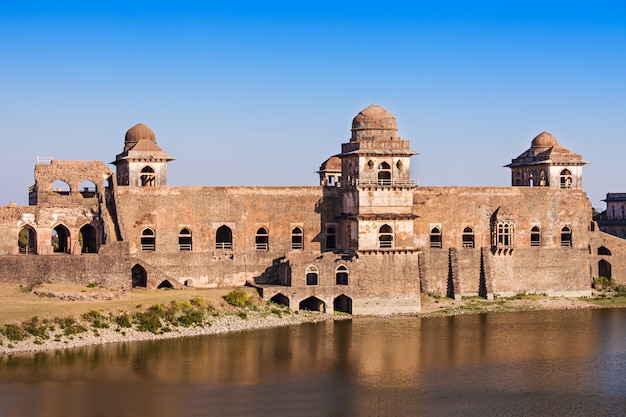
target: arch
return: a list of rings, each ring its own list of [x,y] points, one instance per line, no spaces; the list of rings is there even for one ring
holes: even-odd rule
[[[18,252],[21,254],[37,254],[37,235],[35,229],[29,225],[24,225],[18,233]]]
[[[380,227],[379,232],[378,241],[379,239],[379,248],[393,248],[393,231],[392,227],[387,224]]]
[[[52,188],[52,192],[56,193],[60,195],[70,195],[71,192],[70,187],[67,182],[66,182],[62,180],[58,179],[54,181],[53,182],[51,186]]]
[[[98,253],[97,235],[96,230],[93,226],[89,224],[85,224],[79,231],[79,242],[81,246],[81,253]]]
[[[326,249],[336,249],[336,231],[334,227],[328,227],[326,230],[326,235],[325,233],[326,241]]]
[[[156,178],[155,174],[155,170],[151,167],[150,166],[146,166],[141,170],[140,175],[140,185],[143,187],[154,187],[156,184],[155,180]]]
[[[379,185],[387,185],[391,183],[391,168],[388,162],[383,162],[379,164],[378,169],[377,177]]]
[[[232,249],[233,245],[232,231],[231,228],[225,225],[222,225],[217,229],[216,234],[216,249]]]
[[[372,170],[374,167],[374,162],[370,159],[367,163],[366,165],[368,169]]]
[[[131,270],[131,279],[132,287],[138,287],[147,288],[147,273],[145,269],[139,264],[135,264]]]
[[[155,251],[156,247],[155,233],[154,230],[148,227],[143,230],[141,234],[141,251]]]
[[[187,228],[183,228],[179,231],[178,242],[178,247],[179,251],[192,251],[192,235],[191,231]]]
[[[462,240],[462,246],[468,248],[474,248],[475,244],[475,241],[473,229],[470,227],[466,227],[463,229]]]
[[[347,313],[348,314],[352,314],[352,299],[343,294],[341,294],[333,300],[333,310],[339,312]]]
[[[188,279],[184,281],[184,286],[187,287],[193,287],[193,280],[189,279]]]
[[[326,309],[325,303],[321,300],[316,297],[312,296],[304,300],[299,303],[299,309],[302,310],[316,311],[325,313]]]
[[[307,286],[314,286],[318,285],[319,281],[319,270],[316,266],[312,265],[308,265],[305,271],[305,282]]]
[[[303,232],[302,228],[298,227],[294,227],[292,230],[291,235],[291,249],[294,250],[302,250],[303,248]]]
[[[567,169],[563,169],[560,173],[560,188],[572,188],[572,176],[571,172]]]
[[[349,272],[348,268],[344,265],[340,265],[335,269],[336,285],[348,285],[349,283]]]
[[[431,228],[430,233],[430,245],[428,245],[432,248],[441,248],[442,246],[442,234],[441,229],[437,226]]]
[[[255,247],[257,251],[268,251],[269,249],[269,235],[267,229],[263,227],[261,227],[256,231],[255,240]]]
[[[79,193],[84,197],[82,198],[91,198],[95,196],[97,191],[97,187],[96,184],[89,180],[84,180],[79,184],[78,189]]]
[[[541,245],[541,231],[539,227],[534,225],[531,229],[530,236],[530,245],[536,247],[540,247]]]
[[[52,250],[56,253],[70,253],[70,233],[68,228],[62,224],[58,224],[52,231],[52,236],[51,243],[54,249]]]
[[[572,245],[572,235],[571,228],[568,226],[564,226],[561,230],[561,246],[564,247],[571,247]]]
[[[611,252],[607,247],[603,246],[602,246],[597,249],[597,254],[600,255],[611,256]]]
[[[173,289],[174,287],[169,280],[163,280],[157,287],[157,289]]]
[[[271,302],[288,307],[290,303],[289,298],[281,293],[278,293],[270,299]]]
[[[599,275],[600,277],[604,277],[608,279],[612,279],[612,268],[611,264],[607,261],[603,259],[598,262],[598,267]]]

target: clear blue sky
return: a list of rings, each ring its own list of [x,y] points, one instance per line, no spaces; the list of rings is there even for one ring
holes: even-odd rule
[[[533,137],[545,130],[555,135],[561,143],[593,163],[584,168],[584,186],[594,206],[603,210],[605,192],[626,191],[624,160],[626,153],[626,3],[622,1],[367,1],[202,2],[118,1],[45,2],[0,0],[0,136],[3,157],[0,166],[0,205],[13,201],[26,205],[36,156],[52,156],[57,159],[95,159],[110,162],[122,150],[125,131],[140,121],[155,130],[158,144],[176,158],[168,167],[169,185],[316,185],[318,165],[349,139],[352,118],[372,102],[385,107],[397,117],[400,134],[420,154],[412,159],[412,175],[423,185],[510,185],[510,169],[501,167],[528,148]]]

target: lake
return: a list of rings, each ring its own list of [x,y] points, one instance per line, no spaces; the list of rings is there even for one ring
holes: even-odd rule
[[[626,416],[626,309],[599,309],[481,314],[421,319],[413,317],[367,318],[191,338],[107,345],[53,352],[0,357],[0,417],[63,416],[67,417],[158,416],[559,416]]]

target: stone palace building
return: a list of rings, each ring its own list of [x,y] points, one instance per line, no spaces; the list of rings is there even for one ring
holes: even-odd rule
[[[600,231],[592,219],[592,206],[582,187],[583,157],[560,145],[556,138],[545,131],[530,141],[530,148],[510,162],[511,187],[422,187],[411,175],[411,157],[417,153],[399,135],[394,116],[375,104],[364,109],[353,119],[350,139],[319,167],[320,186],[295,187],[211,187],[167,186],[167,164],[173,160],[157,143],[154,131],[140,123],[127,131],[122,152],[115,157],[114,172],[102,161],[38,159],[35,169],[35,183],[29,190],[29,206],[0,206],[0,280],[6,283],[27,285],[35,280],[101,285],[114,288],[213,287],[255,285],[262,297],[299,309],[360,314],[418,313],[421,293],[453,297],[511,295],[523,292],[573,296],[590,295],[593,277],[605,276],[626,284],[626,241]]]

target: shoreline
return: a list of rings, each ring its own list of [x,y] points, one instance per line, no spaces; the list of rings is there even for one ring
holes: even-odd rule
[[[117,343],[146,341],[219,334],[322,322],[340,320],[349,320],[373,316],[355,316],[344,314],[320,313],[316,312],[283,310],[278,314],[250,309],[238,310],[239,312],[246,311],[244,316],[225,309],[220,311],[218,316],[211,318],[208,325],[184,327],[175,325],[167,332],[154,333],[133,328],[100,328],[88,327],[86,331],[75,335],[44,339],[32,337],[22,341],[9,341],[5,336],[1,336],[0,357],[7,357],[13,355],[26,355],[31,353],[46,352],[89,346]],[[555,310],[610,308],[622,308],[623,304],[601,305],[589,301],[572,298],[539,296],[509,297],[494,301],[489,301],[475,297],[460,300],[438,297],[425,297],[422,301],[422,313],[409,315],[421,318],[439,317],[470,314]],[[383,318],[396,317],[392,316],[375,316]]]

